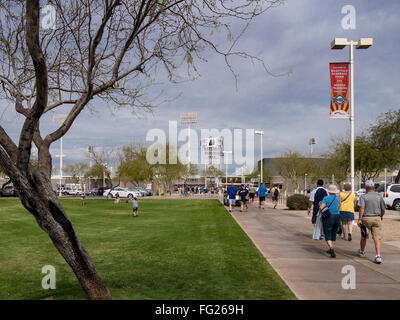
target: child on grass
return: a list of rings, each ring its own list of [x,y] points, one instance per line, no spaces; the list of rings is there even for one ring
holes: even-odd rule
[[[133,212],[133,217],[137,217],[138,215],[138,204],[137,199],[138,198],[134,197],[131,199]]]

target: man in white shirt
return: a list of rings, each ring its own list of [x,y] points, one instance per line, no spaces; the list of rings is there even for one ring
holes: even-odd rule
[[[311,209],[313,206],[312,224],[315,224],[316,222],[317,215],[319,210],[319,204],[322,200],[322,199],[328,195],[328,194],[326,190],[323,186],[324,183],[322,179],[317,180],[317,188],[312,191],[310,195],[309,202],[308,215],[312,214],[311,213]]]

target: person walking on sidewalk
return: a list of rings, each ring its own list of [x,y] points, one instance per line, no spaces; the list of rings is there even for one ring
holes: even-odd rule
[[[259,199],[259,208],[265,209],[264,208],[264,204],[266,196],[267,189],[262,182],[259,188],[258,187]]]
[[[352,241],[352,232],[354,217],[354,213],[357,200],[354,193],[351,190],[351,186],[348,182],[344,186],[344,191],[339,194],[341,202],[339,210],[340,210],[340,218],[342,226],[342,238],[346,240],[346,233],[348,230],[348,241]]]
[[[317,182],[317,188],[312,191],[310,195],[309,202],[308,214],[309,216],[311,212],[311,208],[313,208],[312,220],[311,221],[313,225],[315,225],[320,205],[320,203],[328,194],[324,187],[323,188],[324,182],[321,178]]]
[[[329,207],[329,213],[326,217],[322,216],[323,227],[325,235],[325,239],[329,249],[327,252],[331,255],[332,259],[336,257],[336,254],[334,250],[334,244],[336,240],[337,231],[339,226],[340,220],[340,214],[339,210],[340,202],[340,198],[336,195],[339,193],[339,189],[335,185],[331,184],[326,191],[330,194],[328,196],[324,197],[321,203],[320,208],[321,212],[325,207]]]
[[[250,202],[253,203],[254,203],[254,199],[256,191],[256,188],[253,186],[255,185],[251,186],[250,185],[249,192]]]
[[[248,209],[248,196],[249,192],[243,183],[241,186],[241,189],[239,190],[239,194],[241,202],[241,207],[240,211],[241,213],[244,209],[244,206],[246,206],[246,212]]]
[[[375,192],[375,183],[371,180],[367,180],[365,184],[367,194],[361,195],[358,203],[360,208],[359,213],[358,225],[360,226],[361,230],[360,248],[357,253],[361,257],[365,257],[365,251],[367,239],[369,237],[368,232],[369,230],[374,241],[376,254],[374,262],[378,264],[382,263],[381,250],[381,236],[382,222],[386,207],[382,196]]]
[[[228,188],[227,190],[229,203],[229,212],[232,212],[232,205],[234,205],[236,204],[236,200],[237,188],[232,183]]]
[[[275,209],[278,203],[279,196],[280,194],[280,190],[278,185],[276,183],[273,188],[271,190],[271,194],[272,202],[274,205],[274,209]]]

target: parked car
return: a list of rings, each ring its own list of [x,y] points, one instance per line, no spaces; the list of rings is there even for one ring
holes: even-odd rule
[[[137,194],[138,194],[139,197],[144,197],[146,194],[146,190],[145,192],[142,188],[136,187],[132,187],[134,188],[128,188],[128,190],[135,192]],[[137,197],[136,195],[135,197]]]
[[[361,195],[366,193],[366,189],[362,188],[356,191],[355,192],[356,197],[357,201],[358,204],[358,199],[359,199]]]
[[[77,189],[73,189],[68,192],[69,195],[79,195],[84,191],[80,188],[75,188]]]
[[[12,186],[5,186],[2,190],[2,197],[10,196],[13,197],[18,197],[19,195],[18,191]]]
[[[110,189],[105,190],[103,194],[103,196],[104,196],[110,199],[111,198],[113,198],[118,194],[120,198],[124,198],[139,197],[141,196],[141,193],[135,190],[126,188],[118,187],[117,187],[112,190]]]
[[[396,210],[400,210],[400,184],[390,184],[386,185],[386,194],[384,191],[384,185],[380,185],[376,190],[376,192],[380,193],[382,196],[385,202],[386,206],[390,209]]]
[[[98,191],[98,189],[94,188],[90,189],[88,189],[85,191],[85,195],[89,196],[93,196],[97,195]]]
[[[97,194],[95,195],[102,196],[107,189],[111,189],[108,187],[99,187],[97,190]]]

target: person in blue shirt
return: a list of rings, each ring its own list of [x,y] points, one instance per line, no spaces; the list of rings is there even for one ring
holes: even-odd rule
[[[325,207],[329,207],[330,214],[327,218],[322,217],[323,227],[325,235],[325,239],[329,248],[328,252],[331,256],[333,258],[337,257],[334,250],[334,243],[336,240],[336,236],[340,221],[340,213],[339,209],[340,205],[340,198],[337,194],[339,193],[339,189],[335,185],[331,184],[327,189],[328,195],[321,201],[320,208],[321,212]]]
[[[236,203],[236,195],[238,191],[236,187],[232,184],[228,187],[227,191],[229,200],[229,212],[232,212],[232,205],[235,205]]]
[[[259,199],[259,208],[265,209],[264,208],[264,204],[266,196],[267,190],[267,189],[262,182],[259,188],[258,187]]]

